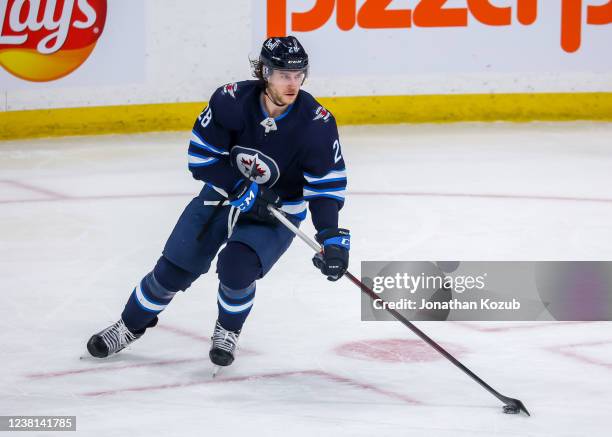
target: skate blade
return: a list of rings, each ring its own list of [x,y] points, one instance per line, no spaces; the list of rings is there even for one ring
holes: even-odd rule
[[[103,358],[95,357],[88,353],[86,353],[81,355],[80,354],[79,359],[80,361],[99,362],[103,361],[108,359],[108,357]]]

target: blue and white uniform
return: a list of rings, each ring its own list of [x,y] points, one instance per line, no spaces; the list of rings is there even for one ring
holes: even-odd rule
[[[122,315],[125,324],[133,331],[143,329],[163,310],[178,290],[185,290],[201,274],[208,272],[211,263],[225,242],[225,247],[218,255],[217,270],[220,281],[218,292],[219,323],[226,329],[239,332],[253,304],[256,280],[264,276],[291,244],[295,235],[279,223],[271,224],[240,220],[239,210],[228,205],[210,222],[204,238],[197,238],[219,202],[226,202],[227,197],[247,178],[276,191],[282,201],[282,208],[296,225],[306,217],[307,205],[317,231],[338,226],[338,213],[344,204],[347,176],[334,117],[307,92],[300,90],[295,102],[276,118],[269,117],[262,103],[263,84],[258,81],[243,81],[218,88],[194,124],[188,148],[188,167],[194,178],[205,182],[202,191],[185,208],[164,248],[162,256],[155,267],[134,290]]]
[[[261,102],[262,89],[258,81],[245,81],[223,86],[215,91],[208,105],[200,115],[193,128],[189,150],[189,168],[195,178],[206,182],[224,194],[233,190],[237,183],[250,175],[252,166],[256,165],[255,182],[273,189],[284,202],[283,210],[302,220],[306,217],[306,202],[311,201],[310,208],[315,224],[320,220],[326,222],[334,220],[333,209],[315,201],[319,199],[332,199],[340,209],[345,199],[346,172],[340,146],[335,118],[309,94],[301,89],[295,103],[288,107],[284,113],[274,119],[269,118]]]

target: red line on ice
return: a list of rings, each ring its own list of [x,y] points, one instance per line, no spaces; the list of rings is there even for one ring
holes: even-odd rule
[[[104,363],[105,367],[95,367],[80,369],[71,369],[46,372],[41,372],[28,374],[24,375],[29,378],[37,379],[59,377],[89,373],[107,372],[128,369],[172,365],[200,361],[207,362],[208,357],[201,357],[199,358],[178,359],[170,360],[164,360],[134,364],[116,365],[107,365],[110,363],[100,360],[100,363]],[[182,328],[164,324],[156,327],[156,330],[162,330],[173,334],[190,338],[209,344],[211,340],[207,337],[194,333]],[[248,349],[240,348],[240,355],[256,355],[257,353]]]
[[[589,357],[573,351],[566,349],[571,348],[580,347],[595,346],[608,345],[612,344],[612,340],[608,340],[604,341],[598,341],[579,343],[558,346],[546,348],[551,351],[562,355],[568,357],[572,358],[585,363],[600,366],[605,368],[612,369],[612,362],[608,362]]]
[[[453,323],[474,331],[483,332],[498,332],[520,330],[536,329],[550,327],[556,327],[560,325],[575,324],[580,324],[595,323],[590,321],[581,322],[573,321],[551,321],[536,323],[516,325],[506,326],[488,326],[488,327],[476,325],[472,322],[468,322],[454,321]]]
[[[422,404],[418,401],[405,395],[377,387],[373,385],[356,381],[352,379],[321,370],[303,370],[301,371],[295,371],[279,372],[242,376],[212,379],[203,381],[196,381],[181,383],[166,384],[151,386],[132,387],[120,389],[83,393],[86,396],[104,396],[130,392],[143,392],[168,389],[172,389],[197,386],[200,385],[219,384],[231,382],[254,381],[265,379],[279,378],[297,375],[312,375],[325,378],[337,383],[346,384],[358,388],[375,392],[385,396],[397,399],[412,405],[417,405]]]
[[[364,389],[374,391],[381,394],[398,399],[410,404],[417,405],[422,403],[414,399],[399,393],[383,389],[373,385],[356,381],[352,379],[335,374],[326,371],[316,370],[306,371],[303,373],[309,373],[318,375],[326,377],[333,380],[337,382],[348,384],[354,386]]]
[[[205,357],[200,357],[198,358],[179,359],[169,360],[163,360],[151,362],[133,364],[117,365],[106,365],[103,367],[96,367],[81,369],[73,369],[57,371],[27,374],[26,377],[34,379],[52,378],[87,373],[92,373],[109,372],[126,369],[172,365],[200,361],[205,361]]]
[[[72,199],[71,197],[57,192],[16,180],[0,180],[0,183],[8,184],[20,188],[50,197],[51,198],[39,199],[23,199],[27,202],[32,201],[46,201],[67,200]],[[0,203],[18,203],[24,200],[9,200],[7,201],[3,201]]]
[[[165,325],[160,325],[155,328],[157,329],[165,331],[181,336],[186,337],[210,344],[210,338],[187,330],[182,328],[177,327],[164,324]]]
[[[170,325],[165,324],[163,325],[159,325],[155,328],[162,330],[172,333],[179,336],[182,336],[200,341],[205,343],[210,344],[210,337],[195,333],[186,329]],[[241,347],[239,347],[239,351],[241,355],[258,355],[255,351]]]
[[[585,197],[563,196],[534,195],[522,194],[506,194],[484,193],[452,193],[430,192],[385,192],[383,191],[373,192],[349,191],[348,194],[359,195],[380,195],[399,196],[422,197],[449,197],[472,198],[505,199],[532,200],[568,201],[587,202],[591,202],[612,203],[612,198],[593,198]]]
[[[420,197],[446,197],[469,198],[492,199],[531,200],[560,201],[612,203],[612,198],[597,198],[535,195],[509,194],[464,193],[420,192],[364,191],[349,191],[347,195],[364,196],[385,196]],[[23,185],[22,187],[48,195],[53,197],[42,199],[22,199],[0,200],[0,204],[64,201],[116,200],[127,199],[152,198],[181,197],[193,197],[197,194],[196,192],[184,193],[154,193],[132,194],[95,195],[87,196],[69,196],[29,185]]]

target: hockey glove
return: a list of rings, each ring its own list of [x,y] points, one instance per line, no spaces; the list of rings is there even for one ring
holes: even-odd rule
[[[313,264],[331,281],[336,281],[344,275],[348,267],[350,243],[350,234],[349,230],[340,228],[330,228],[318,232],[315,237],[318,242],[323,245],[323,253],[316,254],[313,258]]]
[[[256,221],[274,223],[276,219],[267,209],[268,205],[279,208],[282,204],[279,196],[272,190],[249,180],[245,180],[228,199],[230,204],[241,211],[240,218],[248,218]]]

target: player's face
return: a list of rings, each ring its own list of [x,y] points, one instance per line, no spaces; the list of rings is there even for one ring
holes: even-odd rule
[[[268,79],[268,90],[278,102],[281,102],[286,105],[292,104],[296,99],[301,86],[305,78],[305,71],[274,70]]]

